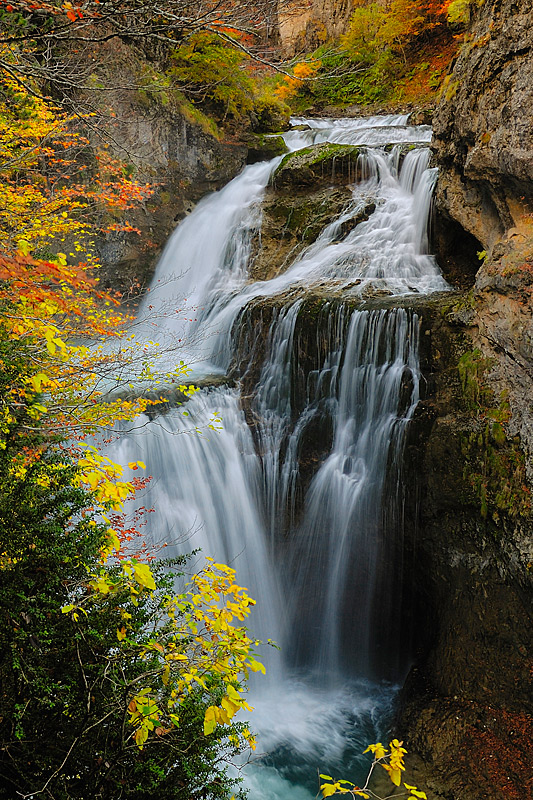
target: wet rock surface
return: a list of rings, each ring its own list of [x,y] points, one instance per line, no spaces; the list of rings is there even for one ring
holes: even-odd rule
[[[360,155],[363,149],[356,146],[324,143],[312,146],[285,156],[271,178],[262,207],[262,221],[259,236],[255,244],[255,254],[250,267],[251,280],[268,280],[284,272],[306,247],[313,243],[323,231],[327,225],[339,218],[352,200],[351,185],[361,179]],[[341,241],[360,223],[367,220],[376,208],[375,202],[369,200],[355,216],[339,227],[335,241]]]
[[[250,277],[254,280],[268,280],[283,272],[307,246],[314,242],[327,225],[339,216],[351,201],[352,193],[347,187],[341,187],[297,194],[290,194],[271,187],[267,192],[262,209],[262,223],[259,238],[256,243],[256,253],[250,268]]]
[[[354,182],[360,178],[358,167],[359,156],[362,151],[361,147],[350,145],[324,143],[309,147],[287,155],[283,160],[274,173],[271,180],[272,185],[279,190],[295,189],[300,191],[308,187],[330,186]]]

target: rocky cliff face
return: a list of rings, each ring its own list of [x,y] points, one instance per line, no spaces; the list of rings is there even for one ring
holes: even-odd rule
[[[96,244],[103,267],[99,275],[102,283],[127,295],[133,285],[149,283],[156,259],[174,227],[193,207],[204,194],[222,187],[240,171],[246,162],[248,147],[242,143],[221,140],[213,123],[189,105],[180,94],[161,81],[154,68],[141,53],[134,52],[130,46],[115,40],[99,46],[94,56],[103,64],[107,64],[106,86],[94,86],[89,95],[89,103],[98,105],[99,125],[90,134],[94,149],[104,146],[112,155],[124,163],[137,180],[153,184],[154,194],[142,207],[119,213],[117,223],[127,219],[140,233],[112,233],[98,239]]]
[[[411,443],[412,466],[422,478],[418,509],[412,513],[419,537],[420,574],[426,575],[422,617],[428,636],[422,655],[405,688],[401,722],[408,746],[421,754],[430,768],[425,784],[439,797],[466,800],[533,797],[532,621],[533,617],[531,482],[533,474],[533,421],[531,398],[533,375],[533,225],[531,216],[533,196],[533,58],[532,7],[531,0],[486,2],[479,7],[473,25],[446,85],[442,101],[434,120],[434,147],[440,171],[437,195],[441,244],[446,259],[457,268],[453,252],[460,244],[478,242],[482,262],[476,276],[470,275],[471,288],[429,327],[428,394],[419,409],[419,439]],[[463,286],[470,280],[463,270]]]
[[[308,52],[328,40],[338,39],[341,34],[345,33],[351,15],[355,6],[354,0],[314,0],[304,8],[299,0],[292,0],[279,5],[278,24],[282,46],[287,55],[292,55],[299,52]]]
[[[441,171],[438,192],[438,203],[442,211],[458,221],[482,243],[484,249],[489,250],[512,227],[520,224],[525,214],[530,213],[533,196],[533,30],[531,26],[533,7],[531,0],[487,0],[479,6],[476,17],[445,86],[443,98],[434,120],[434,146]]]
[[[407,452],[419,495],[410,512],[421,606],[416,616],[422,637],[419,658],[404,687],[399,727],[409,750],[422,755],[427,771],[415,781],[429,789],[433,797],[455,800],[495,800],[532,797],[530,764],[533,760],[531,671],[533,666],[532,600],[533,594],[530,565],[533,554],[531,495],[527,476],[529,458],[516,428],[523,424],[519,413],[508,405],[509,391],[515,380],[503,361],[483,350],[476,296],[462,293],[449,301],[431,301],[423,313],[424,370],[428,390],[418,409]]]

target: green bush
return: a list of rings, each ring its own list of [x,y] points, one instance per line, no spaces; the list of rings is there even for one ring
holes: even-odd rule
[[[31,352],[10,340],[0,327],[0,411],[3,439],[0,455],[0,798],[37,795],[62,800],[96,798],[140,800],[153,795],[166,798],[229,800],[236,787],[226,774],[225,763],[243,746],[243,724],[219,726],[207,737],[203,729],[206,709],[225,694],[214,672],[205,676],[206,685],[191,689],[180,703],[179,725],[153,732],[141,749],[134,741],[128,719],[128,704],[151,674],[154,682],[161,666],[155,649],[149,649],[154,637],[165,634],[165,608],[175,577],[164,564],[151,568],[157,579],[157,591],[132,594],[126,589],[102,594],[92,591],[89,578],[101,565],[101,548],[109,532],[93,509],[94,497],[77,486],[78,471],[59,442],[50,442],[31,413],[31,405],[19,401],[23,395]],[[128,618],[127,633],[122,640],[116,636],[122,620]],[[157,692],[162,705],[171,687],[160,684]],[[61,611],[74,605],[78,613]]]
[[[169,75],[193,102],[210,106],[217,117],[224,120],[229,117],[238,119],[250,112],[253,108],[255,91],[253,79],[245,70],[246,55],[223,42],[217,35],[206,33],[197,33],[173,52]]]

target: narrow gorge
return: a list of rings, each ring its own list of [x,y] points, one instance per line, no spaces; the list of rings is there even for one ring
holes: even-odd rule
[[[0,800],[11,800],[314,800],[342,794],[374,800],[533,800],[533,0],[227,0],[140,2],[135,0],[0,0]]]
[[[122,438],[112,455],[123,464],[140,459],[149,464],[153,481],[139,502],[155,509],[148,525],[153,542],[171,542],[171,553],[203,552],[232,565],[259,603],[250,627],[258,637],[275,639],[281,649],[267,655],[267,677],[252,684],[253,725],[258,734],[260,758],[243,771],[251,798],[311,798],[316,790],[316,771],[362,779],[361,751],[367,743],[385,737],[390,724],[425,761],[415,766],[433,797],[502,798],[527,779],[529,676],[527,536],[520,537],[530,517],[527,466],[519,435],[508,434],[509,396],[491,382],[495,363],[478,348],[473,285],[479,240],[431,204],[438,171],[430,164],[430,127],[410,125],[406,115],[337,120],[297,118],[284,138],[289,154],[249,166],[224,189],[203,199],[171,237],[137,317],[138,338],[157,339],[163,351],[190,364],[202,391],[184,405],[145,422],[140,430]],[[192,435],[212,413],[222,429],[200,436]],[[492,764],[491,741],[509,753],[509,764]]]

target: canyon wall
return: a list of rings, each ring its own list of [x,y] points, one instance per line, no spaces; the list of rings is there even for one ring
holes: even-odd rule
[[[346,31],[347,25],[355,6],[354,0],[312,0],[308,3],[303,3],[299,0],[291,0],[280,5],[278,16],[278,24],[281,43],[286,55],[291,56],[296,53],[307,52],[314,49],[328,40],[335,40]]]
[[[140,232],[115,231],[96,237],[96,248],[102,268],[99,272],[101,285],[117,290],[127,298],[138,293],[140,287],[149,283],[162,248],[178,223],[204,195],[222,187],[236,175],[246,163],[248,148],[242,141],[225,138],[213,121],[192,106],[157,70],[157,59],[149,60],[144,53],[123,42],[114,39],[94,46],[94,57],[98,60],[103,77],[81,98],[96,115],[96,124],[89,123],[87,131],[94,154],[103,148],[108,155],[119,160],[137,181],[152,185],[153,195],[144,203],[126,211],[119,211],[112,217],[95,221],[104,228],[111,223],[121,224],[126,220]]]
[[[422,438],[411,442],[412,466],[420,477],[418,507],[412,514],[418,537],[419,574],[425,575],[425,614],[429,638],[405,686],[400,720],[408,746],[418,752],[429,766],[425,784],[436,797],[467,800],[533,797],[532,765],[533,761],[533,620],[531,483],[533,475],[533,409],[531,403],[533,372],[533,59],[532,2],[486,1],[479,8],[447,82],[434,121],[434,150],[440,172],[436,198],[437,230],[445,261],[454,262],[453,252],[466,242],[477,243],[480,261],[476,276],[463,274],[464,291],[431,327],[428,393],[417,414]]]

